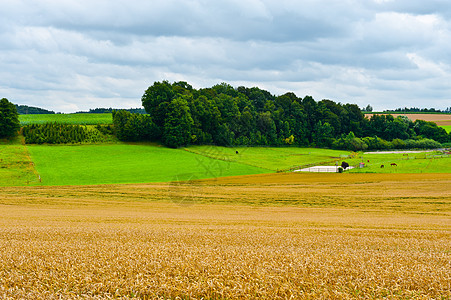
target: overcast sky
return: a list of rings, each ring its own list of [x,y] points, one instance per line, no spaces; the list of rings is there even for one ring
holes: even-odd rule
[[[445,0],[224,0],[0,0],[0,98],[7,98],[14,103],[41,107],[61,112],[72,112],[99,107],[129,108],[141,106],[141,97],[145,90],[156,81],[186,81],[196,88],[210,87],[224,81],[234,86],[259,87],[277,95],[290,91],[301,97],[311,94],[316,100],[329,99],[343,103],[357,103],[361,108],[369,104],[378,110],[402,107],[432,107],[442,109],[451,106],[451,1]]]

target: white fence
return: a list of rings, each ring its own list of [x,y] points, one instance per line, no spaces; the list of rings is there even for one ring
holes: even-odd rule
[[[295,170],[295,172],[311,172],[322,173],[320,172],[334,173],[338,172],[338,168],[341,166],[313,166],[315,167],[310,167],[301,169],[299,170]],[[351,166],[346,169],[347,170],[355,168]]]

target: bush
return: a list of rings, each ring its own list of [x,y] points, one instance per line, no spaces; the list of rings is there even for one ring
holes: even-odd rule
[[[22,131],[25,138],[25,144],[41,144],[45,143],[50,144],[85,143],[90,143],[103,142],[111,140],[108,136],[95,128],[88,128],[87,126],[66,124],[54,123],[34,124],[24,126]]]
[[[133,113],[123,110],[118,111],[113,111],[113,117],[114,131],[118,139],[124,141],[147,141],[152,140],[156,137],[160,135],[159,130],[153,122],[150,116],[141,114]]]

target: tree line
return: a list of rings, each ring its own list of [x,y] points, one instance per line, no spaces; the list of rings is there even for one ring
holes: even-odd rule
[[[429,143],[414,142],[424,139],[437,141],[433,146],[451,142],[451,136],[433,122],[419,121],[412,122],[408,118],[379,115],[373,115],[370,119],[366,118],[358,106],[354,104],[344,104],[325,99],[317,102],[311,96],[299,97],[290,92],[277,96],[257,87],[248,88],[242,86],[235,88],[225,82],[209,88],[195,89],[186,82],[163,82],[156,82],[145,91],[142,97],[142,104],[149,115],[139,115],[123,111],[113,112],[113,121],[117,136],[122,140],[150,140],[159,141],[170,147],[178,147],[193,144],[212,144],[226,146],[239,145],[262,146],[275,146],[292,145],[299,146],[344,148],[352,150],[367,149],[381,149],[403,147],[407,145],[425,145]],[[397,143],[398,139],[409,143]],[[347,143],[352,139],[356,139],[354,143]]]
[[[118,139],[125,141],[157,141],[169,147],[178,147],[188,145],[212,144],[226,146],[240,145],[259,146],[278,146],[291,145],[356,150],[410,148],[437,148],[440,144],[450,145],[451,135],[434,123],[420,120],[413,122],[404,116],[376,115],[366,118],[357,105],[337,103],[326,99],[317,102],[310,96],[298,97],[293,93],[288,93],[278,96],[256,87],[251,88],[243,87],[234,88],[224,83],[209,88],[195,89],[186,82],[164,82],[156,82],[145,91],[142,97],[142,104],[148,114],[133,113],[125,110],[113,111],[113,128],[98,125],[97,128],[52,123],[26,126],[23,131],[27,143],[63,143],[98,142],[105,141],[114,132]],[[20,128],[17,110],[14,104],[3,98],[0,102],[0,138],[15,136]]]
[[[24,105],[19,105],[15,104],[16,109],[19,115],[20,114],[55,114],[55,112],[53,111],[47,110],[42,108]]]
[[[101,108],[89,109],[89,111],[80,111],[74,113],[112,113],[113,111],[120,110],[118,109],[113,108],[109,107],[111,108]],[[133,113],[146,114],[146,112],[144,108],[132,108],[128,109],[120,109]]]
[[[414,107],[410,108],[405,107],[403,108],[398,108],[394,110],[386,110],[383,112],[392,112],[401,113],[405,112],[412,113],[451,113],[451,107],[449,107],[443,110],[432,108],[418,108]]]

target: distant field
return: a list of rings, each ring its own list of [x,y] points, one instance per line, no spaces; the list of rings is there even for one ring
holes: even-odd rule
[[[69,124],[89,125],[106,124],[112,124],[112,113],[98,113],[100,114],[92,113],[81,113],[79,114],[46,114],[24,115],[19,115],[19,119],[22,126],[32,124],[41,124],[49,122],[55,122]]]
[[[3,187],[0,198],[0,298],[5,299],[450,299],[449,279],[450,259],[451,178],[449,174],[288,174],[278,173],[200,181],[198,185],[202,192],[193,194],[192,186],[184,186],[170,193],[174,187],[165,183],[66,187]],[[191,205],[176,205],[174,197],[192,199]]]
[[[422,120],[434,122],[438,125],[451,125],[451,114],[428,113],[408,113],[404,114],[404,113],[399,114],[393,113],[366,113],[365,116],[369,118],[374,114],[384,115],[389,114],[396,118],[396,117],[401,115],[401,116],[405,115],[406,116],[411,120],[413,121],[418,120]]]
[[[35,166],[41,177],[43,185],[73,185],[96,184],[155,182],[166,182],[176,180],[185,180],[226,176],[266,173],[271,171],[260,168],[228,161],[222,161],[194,154],[182,149],[172,149],[152,144],[121,144],[114,144],[69,146],[59,145],[54,146],[42,145],[27,145]]]

